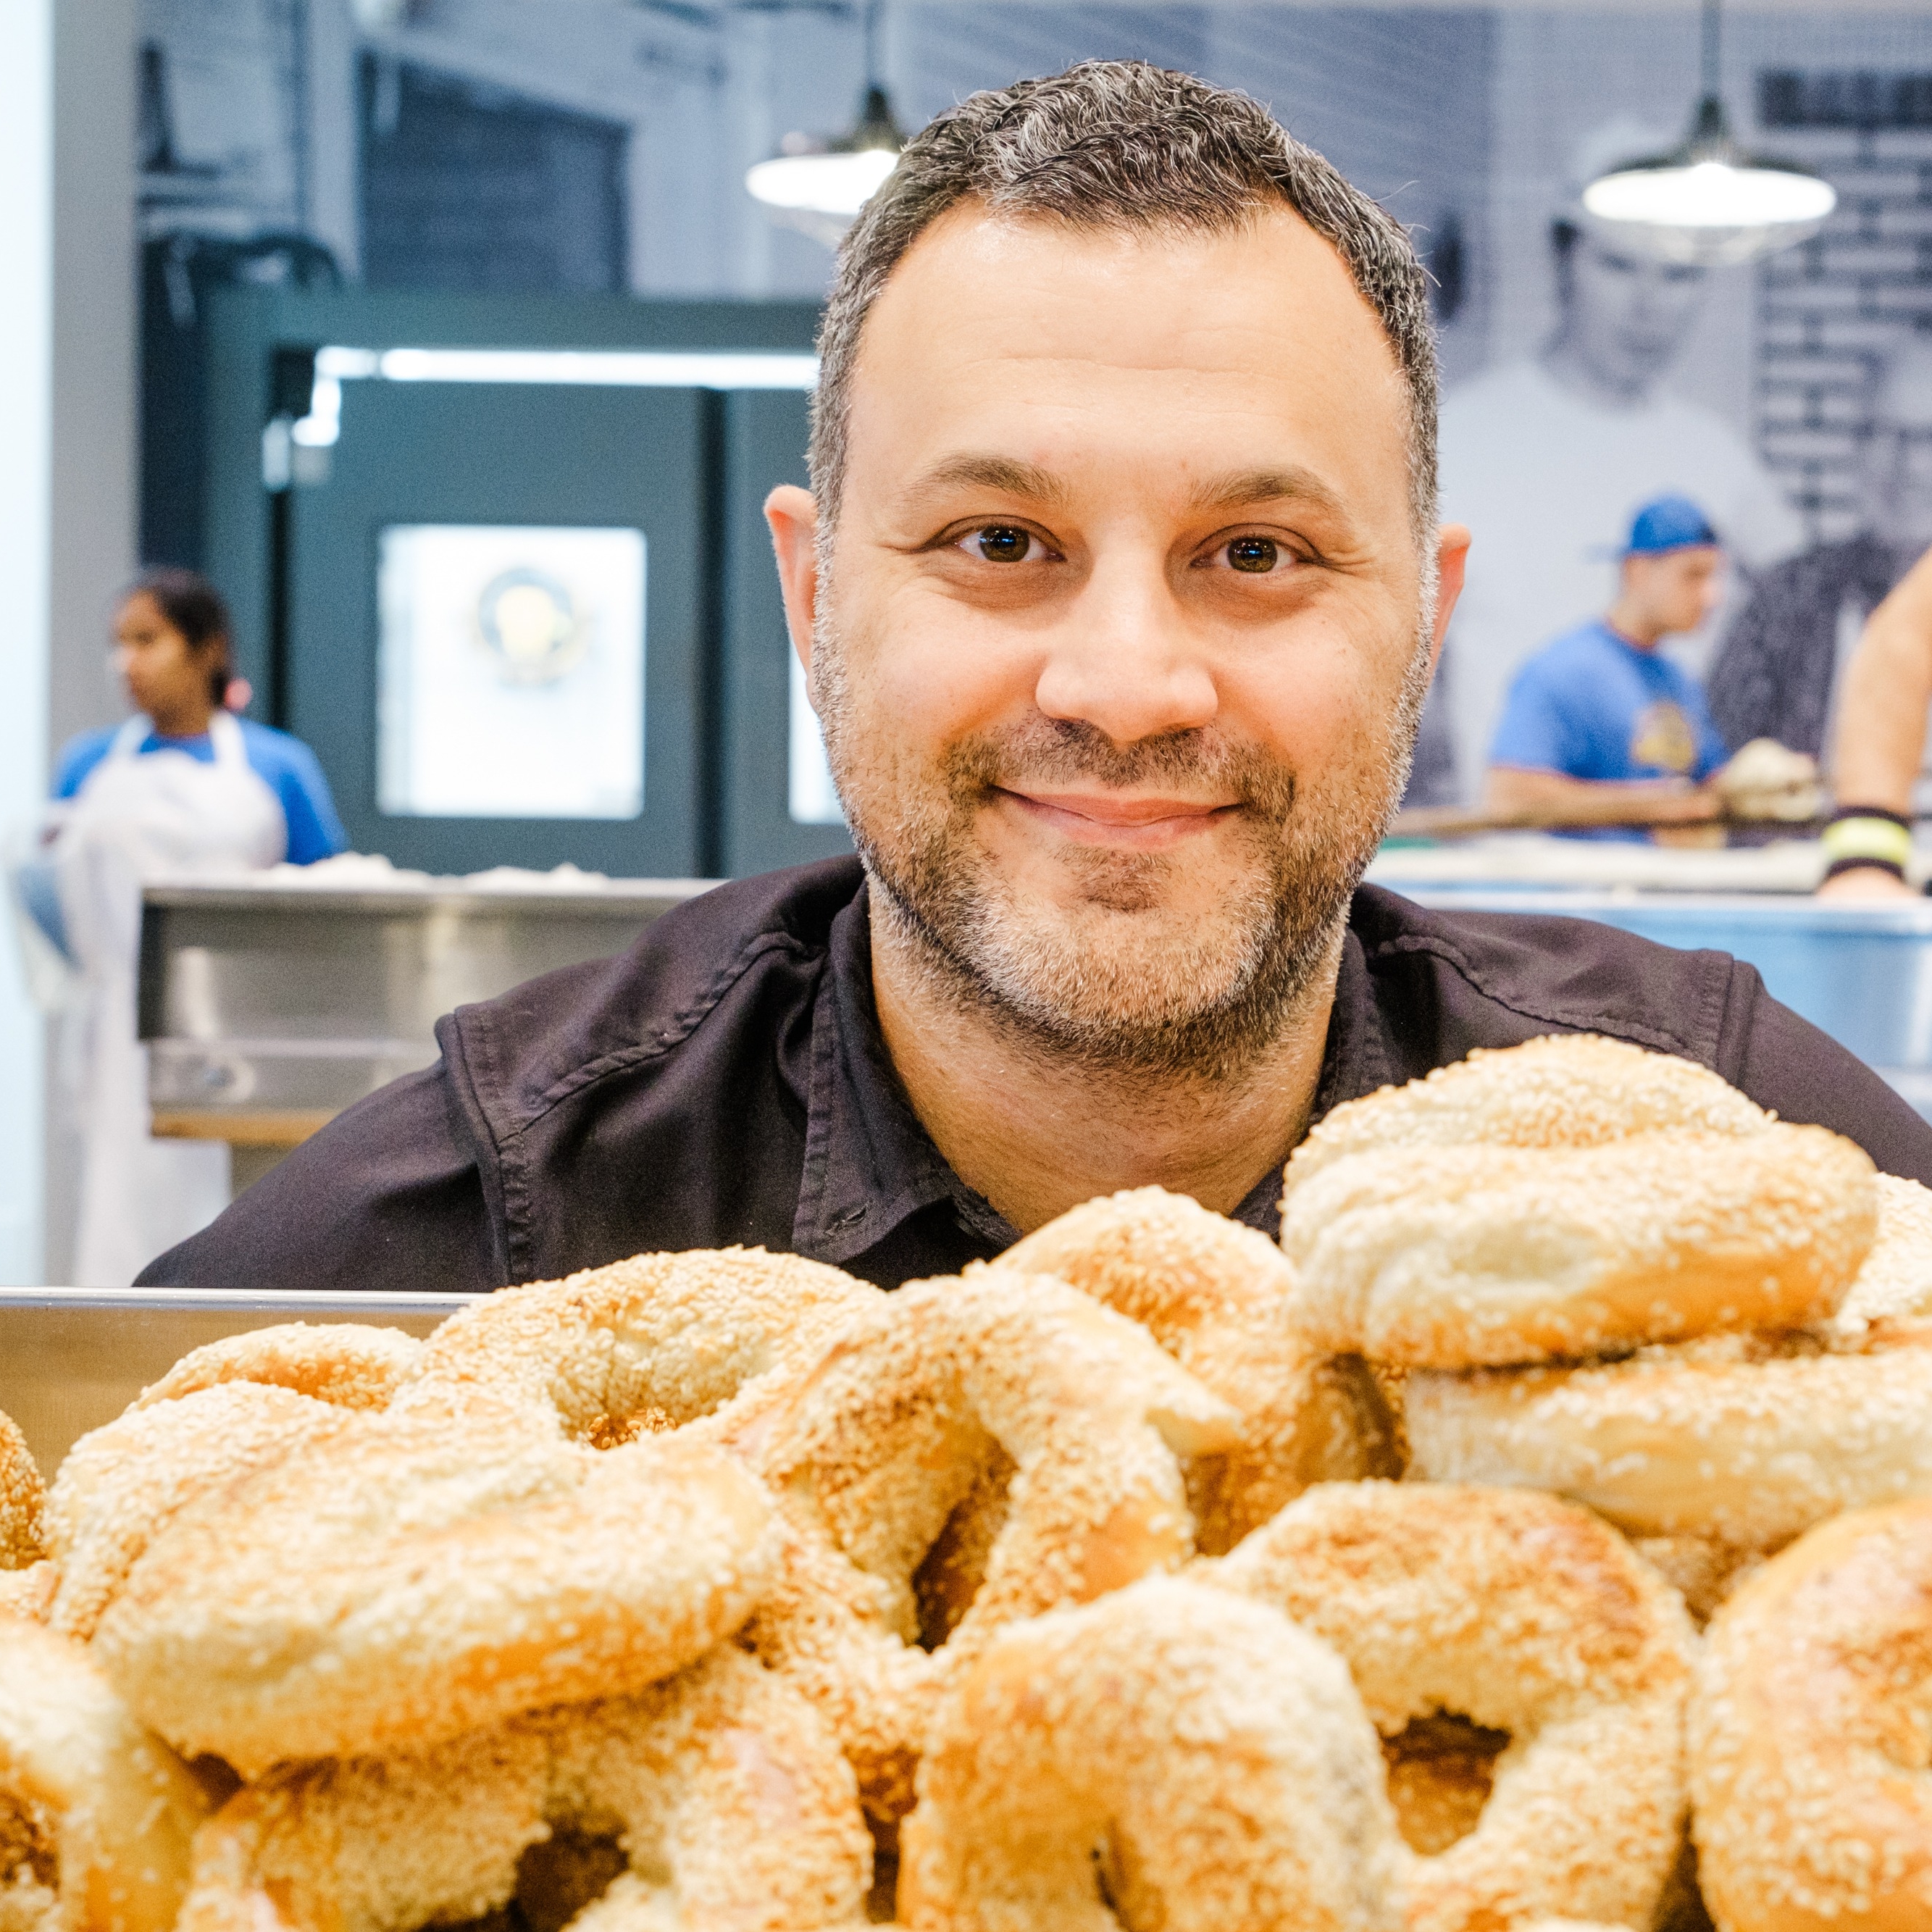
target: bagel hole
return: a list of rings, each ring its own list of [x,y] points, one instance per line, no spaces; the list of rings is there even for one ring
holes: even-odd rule
[[[896,1924],[896,1902],[899,1862],[896,1851],[875,1854],[873,1880],[866,1906],[867,1923],[884,1925]]]
[[[1403,1840],[1414,1852],[1428,1856],[1445,1850],[1476,1828],[1492,1786],[1496,1762],[1510,1741],[1508,1732],[1480,1726],[1460,1714],[1439,1712],[1412,1720],[1400,1732],[1382,1739],[1390,1798]]]
[[[1636,1550],[1682,1594],[1696,1626],[1702,1630],[1726,1599],[1764,1560],[1768,1552],[1741,1551],[1710,1538],[1690,1534],[1634,1538]]]
[[[990,1444],[968,1490],[954,1509],[912,1578],[921,1648],[929,1652],[942,1647],[963,1620],[983,1582],[992,1549],[1006,1520],[1014,1463],[996,1444]]]
[[[595,1834],[566,1826],[555,1828],[550,1838],[527,1847],[518,1861],[515,1891],[508,1907],[507,1932],[559,1932],[585,1907],[602,1895],[630,1864],[615,1834]]]
[[[28,1799],[0,1792],[0,1925],[52,1924],[57,1902],[58,1867],[52,1814]]]
[[[1096,1897],[1102,1906],[1123,1925],[1145,1922],[1136,1911],[1147,1901],[1137,1898],[1134,1877],[1129,1868],[1127,1856],[1117,1831],[1110,1828],[1104,1839],[1094,1848],[1091,1856]]]
[[[1681,1844],[1677,1859],[1666,1882],[1651,1922],[1650,1932],[1715,1932],[1714,1924],[1703,1900],[1699,1884],[1696,1850],[1687,1831]]]
[[[210,1811],[218,1810],[242,1788],[245,1780],[230,1765],[218,1756],[204,1754],[188,1761],[188,1768],[206,1796]]]
[[[601,1414],[590,1424],[582,1438],[590,1447],[601,1450],[622,1447],[652,1435],[668,1432],[679,1426],[676,1419],[662,1408],[649,1406],[621,1415]]]
[[[1320,1480],[1400,1479],[1411,1460],[1406,1422],[1406,1370],[1390,1364],[1372,1364],[1360,1356],[1338,1358],[1328,1366],[1328,1383],[1343,1412],[1338,1418],[1340,1442],[1331,1441],[1327,1454],[1332,1469]]]

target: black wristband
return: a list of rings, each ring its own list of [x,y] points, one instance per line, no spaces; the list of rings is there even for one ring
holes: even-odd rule
[[[1911,817],[1883,808],[1874,806],[1840,805],[1832,814],[1827,824],[1832,824],[1852,819],[1870,818],[1888,820],[1909,832],[1913,830],[1914,821]]]
[[[1841,806],[1822,831],[1821,843],[1827,866],[1823,877],[1827,880],[1855,869],[1870,868],[1903,880],[1906,876],[1906,867],[1913,854],[1912,821],[1886,808]]]
[[[1863,856],[1846,858],[1835,860],[1828,866],[1822,878],[1826,881],[1852,871],[1863,869],[1876,870],[1902,880],[1906,877],[1904,867],[1894,862],[1876,857]],[[1929,883],[1926,890],[1932,893],[1932,883]]]

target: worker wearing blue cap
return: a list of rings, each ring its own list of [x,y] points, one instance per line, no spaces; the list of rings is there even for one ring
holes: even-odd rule
[[[1601,798],[1604,788],[1623,787],[1648,794],[1701,784],[1725,765],[1727,749],[1712,726],[1699,682],[1658,650],[1666,637],[1696,630],[1710,614],[1720,591],[1724,556],[1716,532],[1700,507],[1684,496],[1669,494],[1645,504],[1635,514],[1621,560],[1619,593],[1609,611],[1559,636],[1527,661],[1516,675],[1492,748],[1485,802],[1498,813],[1560,810],[1580,797]],[[1598,836],[1641,837],[1636,832]]]

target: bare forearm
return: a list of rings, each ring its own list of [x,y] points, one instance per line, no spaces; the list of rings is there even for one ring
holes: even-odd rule
[[[1672,806],[1680,800],[1686,813],[1696,817],[1708,810],[1708,794],[1676,779],[1618,782],[1583,780],[1550,770],[1494,765],[1486,775],[1484,800],[1486,808],[1500,815],[1623,798],[1642,806],[1647,819],[1667,818]]]
[[[1846,669],[1833,748],[1833,784],[1840,806],[1870,805],[1909,817],[1924,752],[1927,709],[1932,702],[1932,552],[1927,553],[1871,615]]]

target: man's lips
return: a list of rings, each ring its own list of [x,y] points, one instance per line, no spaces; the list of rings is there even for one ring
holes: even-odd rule
[[[995,796],[1016,806],[1027,818],[1049,827],[1075,843],[1140,850],[1160,850],[1212,828],[1240,808],[1239,801],[1210,802],[1113,793],[1031,793],[998,787]]]

